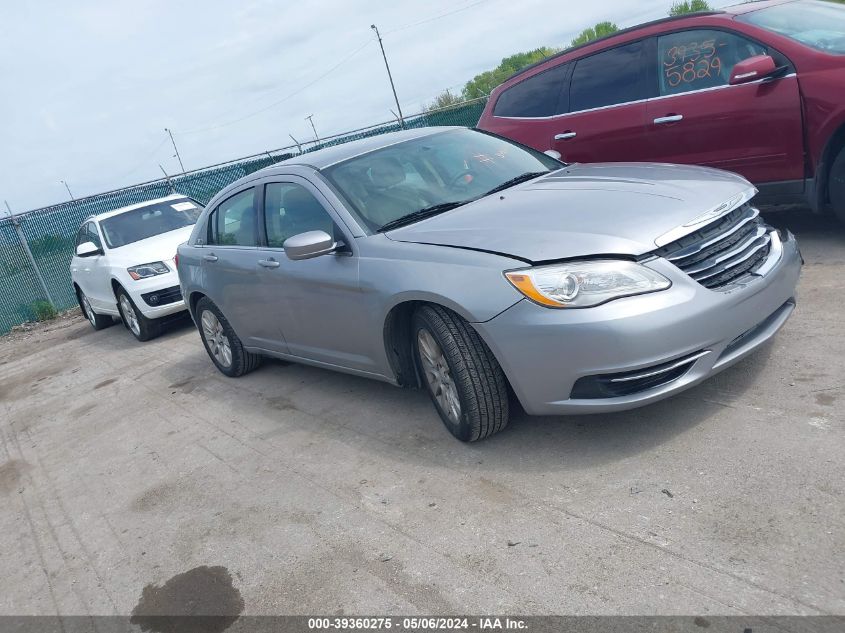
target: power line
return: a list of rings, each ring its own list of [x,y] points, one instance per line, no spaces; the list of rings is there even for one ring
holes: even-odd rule
[[[398,31],[403,30],[431,22],[468,9],[488,1],[489,0],[476,0],[476,1],[466,5],[450,11],[415,22],[407,24],[385,31],[384,36]]]
[[[333,72],[356,55],[374,40],[369,39],[325,72],[303,86],[299,89],[272,103],[262,108],[244,116],[233,120],[204,128],[185,131],[180,131],[181,134],[191,134],[209,131],[235,124],[253,117],[266,111],[271,109],[297,95],[318,82]]]
[[[178,132],[182,134],[194,134],[218,129],[244,121],[267,111],[299,94],[320,81],[346,63],[373,41],[369,39],[322,74],[306,84],[299,89],[264,107],[251,113],[233,120],[203,128]],[[432,22],[469,9],[489,1],[490,0],[477,0],[459,8],[387,30],[383,35],[386,35]],[[172,142],[183,173],[186,172],[171,132],[168,128],[164,128],[168,135],[164,137],[148,156],[120,178],[122,180],[133,174],[145,164],[159,151],[169,138]],[[398,99],[396,99],[396,107],[400,110],[398,118],[401,124],[403,117]],[[61,181],[65,186],[70,196],[74,199],[66,182]],[[297,145],[301,149],[299,142],[293,139]],[[316,135],[312,119],[311,124]],[[457,84],[455,89],[463,84]],[[378,36],[379,42],[382,36]]]
[[[325,72],[303,86],[299,89],[272,103],[241,117],[222,123],[202,128],[184,131],[180,130],[181,134],[192,134],[210,131],[229,126],[247,120],[265,112],[296,96],[320,81],[356,55],[373,41],[368,40],[361,45]],[[477,6],[490,0],[475,0],[475,1],[453,10],[439,14],[411,23],[396,27],[385,32],[386,35],[434,21]]]
[[[148,162],[168,140],[168,136],[164,136],[159,143],[143,160],[136,164],[137,165],[118,179],[122,180],[133,174]]]
[[[464,87],[468,81],[463,81],[463,82],[449,86],[439,90],[433,95],[430,93],[413,98],[404,100],[406,103],[406,108],[411,107],[415,107],[417,103],[422,103],[424,110],[429,98],[430,99],[436,99],[441,94],[448,91],[457,90]],[[452,93],[456,96],[460,96],[460,92],[456,93]]]

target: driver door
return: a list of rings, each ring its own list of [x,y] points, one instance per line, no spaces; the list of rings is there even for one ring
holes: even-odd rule
[[[312,184],[303,178],[288,176],[282,181],[267,183],[264,188],[262,213],[267,245],[259,248],[258,268],[267,312],[262,318],[266,323],[273,323],[287,344],[289,353],[305,359],[334,366],[368,372],[375,371],[375,350],[371,349],[362,333],[368,329],[371,316],[366,304],[366,294],[359,286],[358,261],[354,244],[340,229],[328,202]],[[298,261],[289,260],[283,249],[284,241],[293,235],[320,229],[332,235],[342,246],[335,253]]]
[[[93,307],[105,310],[116,310],[116,299],[111,284],[111,279],[108,259],[96,222],[92,221],[88,225],[89,239],[104,253],[88,258],[90,262],[89,285],[90,292],[86,293]]]
[[[91,261],[92,257],[81,257],[76,254],[76,249],[82,244],[90,241],[88,234],[88,227],[91,222],[87,222],[80,227],[77,235],[74,247],[74,253],[71,262],[71,272],[74,280],[85,295],[89,296],[89,284],[91,268]]]

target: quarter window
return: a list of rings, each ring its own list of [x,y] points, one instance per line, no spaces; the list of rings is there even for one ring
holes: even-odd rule
[[[257,246],[257,226],[254,202],[255,192],[253,187],[231,197],[220,203],[211,216],[209,242],[211,244],[235,246]]]
[[[727,85],[734,65],[743,60],[756,55],[767,54],[767,48],[733,33],[717,30],[689,30],[658,37],[658,75],[661,95],[672,95],[697,90]]]
[[[555,115],[565,111],[560,102],[561,95],[565,77],[569,68],[569,64],[559,64],[554,67],[518,83],[503,92],[499,97],[494,108],[493,116],[510,117],[542,117]]]
[[[645,99],[650,96],[647,89],[647,68],[644,55],[645,41],[639,41],[609,50],[578,60],[575,66],[571,82],[569,111],[573,112]]]
[[[265,189],[265,222],[268,247],[281,248],[285,240],[292,236],[309,231],[321,230],[336,237],[334,223],[323,206],[310,191],[300,185],[292,183],[269,183]]]

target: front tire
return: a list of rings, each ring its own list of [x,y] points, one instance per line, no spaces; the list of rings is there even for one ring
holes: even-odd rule
[[[197,303],[195,310],[198,326],[203,343],[209,356],[220,372],[230,377],[239,377],[254,370],[261,364],[262,356],[246,351],[234,330],[217,306],[208,297],[203,297]]]
[[[491,351],[473,328],[458,315],[440,306],[426,304],[416,311],[413,318],[412,345],[418,373],[430,396],[437,411],[448,430],[458,439],[465,442],[473,442],[489,436],[505,428],[509,419],[509,407],[507,381],[501,368]]]
[[[829,178],[828,191],[830,200],[834,211],[840,222],[845,223],[845,149],[842,149],[832,164]]]
[[[81,310],[83,314],[95,330],[101,330],[113,325],[114,321],[111,316],[97,314],[92,308],[90,302],[85,294],[79,289],[77,289],[76,293]]]
[[[126,291],[120,287],[117,294],[118,308],[125,326],[135,337],[138,341],[145,342],[155,337],[160,334],[161,328],[160,324],[154,319],[149,319],[142,314]]]

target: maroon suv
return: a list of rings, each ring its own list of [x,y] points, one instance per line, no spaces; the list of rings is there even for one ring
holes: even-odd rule
[[[845,222],[845,5],[813,0],[777,0],[738,5],[719,12],[698,13],[642,25],[561,53],[517,73],[493,91],[477,127],[503,135],[541,150],[557,150],[567,162],[644,161],[707,165],[738,172],[758,186],[761,204],[806,203],[816,212],[830,205]]]

